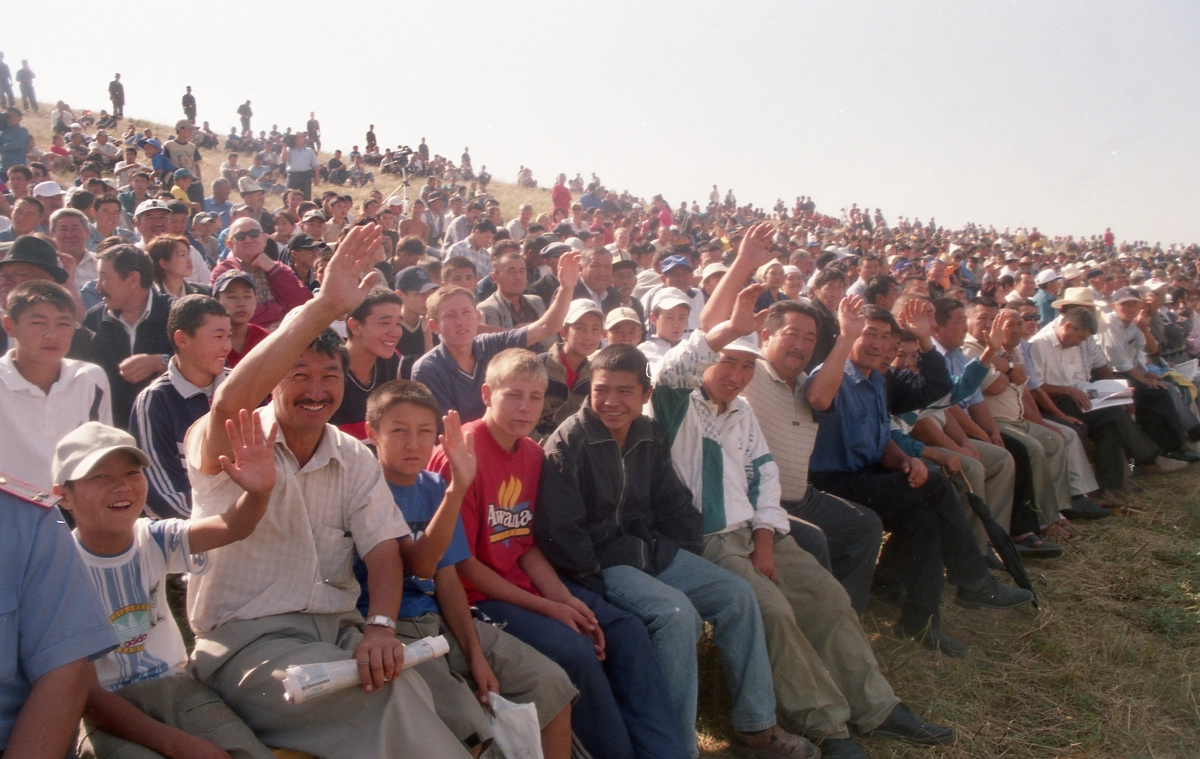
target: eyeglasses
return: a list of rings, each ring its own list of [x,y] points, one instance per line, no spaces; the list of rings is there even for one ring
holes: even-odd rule
[[[1021,316],[1021,320],[1025,322],[1035,322],[1039,318],[1037,314],[1027,314]]]
[[[252,239],[257,238],[262,234],[262,229],[251,229],[251,230],[234,234],[233,239],[240,242],[245,240],[248,238]]]

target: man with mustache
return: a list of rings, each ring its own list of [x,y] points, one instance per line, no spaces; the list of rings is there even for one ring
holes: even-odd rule
[[[404,649],[395,636],[395,619],[400,607],[404,570],[397,539],[411,533],[391,495],[379,465],[367,448],[328,423],[342,400],[346,357],[340,338],[328,328],[334,320],[356,308],[368,294],[373,279],[359,279],[379,243],[381,231],[375,224],[352,228],[327,265],[319,294],[278,330],[249,352],[216,390],[211,411],[191,428],[184,444],[192,486],[194,518],[221,512],[237,498],[237,486],[221,467],[233,452],[224,430],[226,422],[272,398],[262,415],[265,429],[277,423],[280,431],[275,447],[277,481],[265,516],[251,538],[211,554],[209,572],[189,583],[189,621],[197,637],[193,660],[196,677],[218,692],[264,743],[335,759],[368,756],[426,755],[464,759],[469,755],[432,710],[429,691],[418,675],[402,670]],[[289,665],[356,659],[363,690],[346,690],[284,709],[283,673]],[[368,567],[370,602],[366,622],[355,608],[361,591],[353,571],[355,550]],[[436,566],[417,563],[408,569],[417,576],[431,576]]]

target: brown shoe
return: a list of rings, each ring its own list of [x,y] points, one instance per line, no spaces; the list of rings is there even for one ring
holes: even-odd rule
[[[774,759],[779,756],[789,759],[820,759],[821,753],[817,747],[805,738],[788,733],[777,725],[756,734],[750,734],[734,731],[734,741],[750,751],[742,753],[757,759]]]

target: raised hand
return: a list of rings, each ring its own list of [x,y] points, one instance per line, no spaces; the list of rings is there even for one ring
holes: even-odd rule
[[[1006,342],[1010,330],[1019,319],[1019,315],[1013,311],[1006,309],[1000,312],[994,320],[987,336],[988,346],[997,351],[1002,350]]]
[[[557,275],[559,279],[561,287],[566,288],[569,293],[573,291],[579,279],[582,267],[581,258],[581,253],[577,251],[572,251],[562,255],[559,261]]]
[[[219,457],[221,467],[238,486],[249,494],[269,494],[276,483],[274,446],[279,426],[273,425],[269,435],[264,437],[261,420],[258,414],[242,408],[239,413],[240,431],[231,418],[226,420],[226,431],[232,446],[234,457],[232,461],[225,454]]]
[[[752,334],[756,331],[761,323],[754,310],[757,300],[766,288],[765,284],[758,283],[750,285],[739,292],[734,307],[730,320],[735,331],[741,336]]]
[[[752,269],[756,269],[776,258],[771,243],[775,230],[769,222],[761,222],[750,227],[743,238],[737,254],[737,261],[744,261],[750,264]]]
[[[852,339],[856,339],[862,334],[867,320],[862,315],[863,302],[860,297],[852,295],[843,298],[839,304],[837,314],[839,325],[840,333]]]
[[[1136,325],[1141,329],[1145,330],[1151,328],[1152,315],[1152,311],[1148,304],[1143,304],[1135,321]]]
[[[336,251],[326,267],[322,283],[315,300],[328,305],[339,314],[351,312],[362,302],[374,284],[372,279],[360,280],[362,272],[371,267],[370,259],[379,244],[382,232],[378,225],[369,224],[352,228],[338,245]]]
[[[473,433],[463,431],[458,412],[451,409],[443,418],[445,432],[440,437],[440,442],[451,468],[451,479],[450,486],[461,492],[469,486],[476,475],[477,467]]]
[[[920,340],[926,340],[931,339],[933,322],[933,304],[924,299],[914,298],[905,303],[898,317],[898,322],[902,328],[912,333]]]

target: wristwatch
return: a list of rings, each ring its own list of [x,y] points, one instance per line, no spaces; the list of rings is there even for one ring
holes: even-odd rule
[[[396,622],[392,619],[384,615],[373,615],[365,620],[365,626],[379,626],[388,628],[394,631],[396,627]]]

